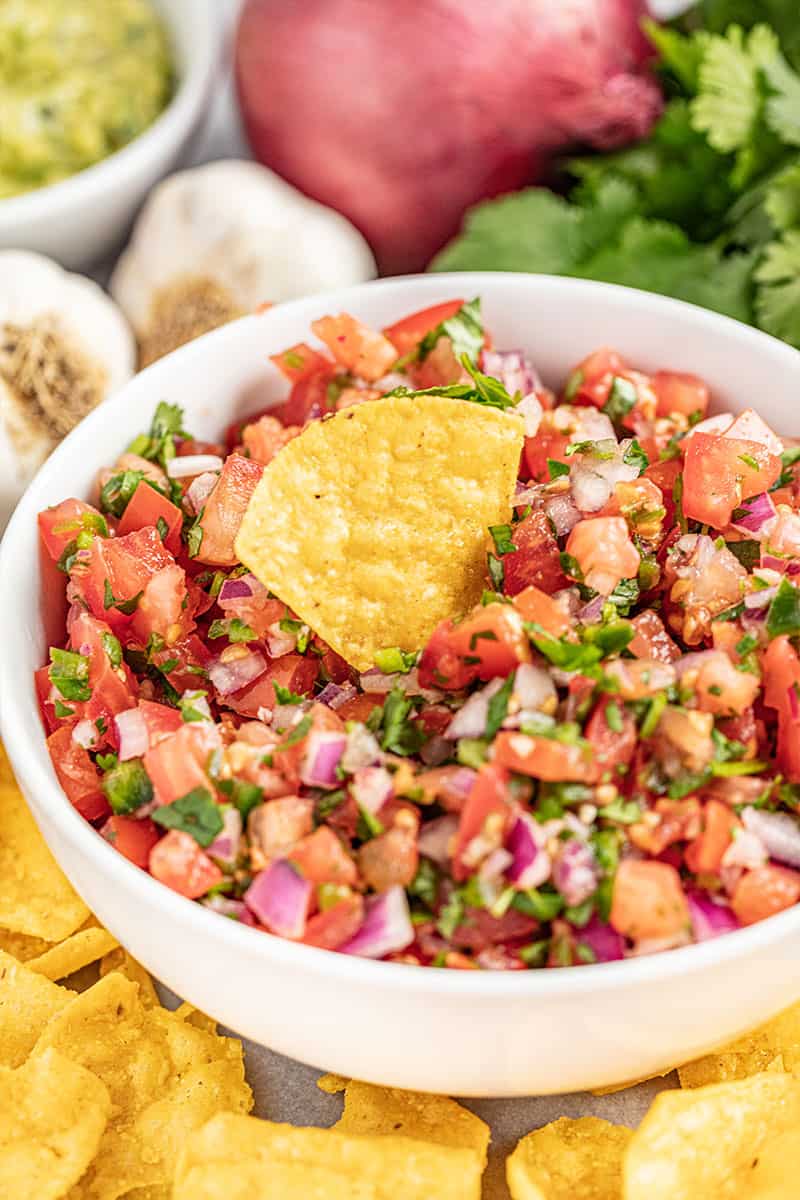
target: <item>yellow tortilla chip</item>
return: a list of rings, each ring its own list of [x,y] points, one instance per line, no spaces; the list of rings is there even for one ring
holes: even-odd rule
[[[55,943],[42,939],[0,928],[0,949],[22,962],[26,962],[42,955],[53,947]]]
[[[275,1200],[377,1200],[379,1194],[374,1184],[327,1168],[281,1162],[230,1162],[206,1164],[191,1169],[182,1184],[174,1193],[175,1200]]]
[[[636,1078],[619,1084],[596,1088],[591,1089],[591,1094],[598,1097],[617,1093],[650,1081],[656,1079],[663,1079],[675,1068],[669,1068],[664,1071],[656,1074]]]
[[[74,891],[56,863],[45,843],[18,787],[13,782],[0,784],[0,880],[0,928],[57,943],[75,932],[90,915],[87,907]]]
[[[218,1023],[215,1020],[194,1007],[187,1002],[183,1002],[174,1012],[174,1016],[193,1026],[216,1035]]]
[[[147,971],[122,947],[118,947],[109,953],[105,954],[100,965],[100,978],[104,977],[112,972],[117,972],[138,985],[140,1002],[147,1008],[160,1006],[160,1002],[151,977]]]
[[[51,980],[59,980],[98,960],[119,945],[117,940],[105,929],[97,925],[90,925],[73,934],[62,942],[50,948],[37,957],[30,959],[27,964],[30,970]]]
[[[770,1020],[715,1052],[677,1068],[682,1088],[691,1088],[743,1078],[769,1070],[795,1071],[800,1069],[800,1002],[785,1010]]]
[[[790,1075],[770,1072],[731,1082],[688,1090],[672,1090],[659,1094],[631,1141],[624,1165],[625,1200],[768,1200],[789,1199],[797,1194],[797,1172],[800,1167],[800,1080]],[[778,1165],[783,1160],[783,1190],[775,1190]]]
[[[342,1076],[331,1073],[322,1075],[318,1078],[317,1083],[318,1089],[329,1095],[335,1095],[344,1091],[350,1081],[347,1077]]]
[[[9,1067],[18,1067],[24,1062],[50,1019],[67,1007],[76,994],[31,971],[11,955],[0,951],[0,1064]]]
[[[222,1113],[188,1138],[178,1160],[175,1177],[174,1200],[196,1200],[199,1196],[216,1198],[220,1193],[203,1189],[207,1171],[218,1182],[226,1165],[235,1164],[237,1170],[246,1168],[252,1179],[276,1164],[286,1164],[306,1170],[314,1169],[349,1177],[351,1189],[356,1183],[373,1187],[375,1200],[469,1200],[479,1200],[481,1172],[474,1151],[396,1136],[352,1136],[333,1130],[294,1127]],[[277,1191],[256,1193],[260,1197],[285,1195]],[[297,1193],[297,1200],[307,1200],[303,1191]]]
[[[478,1158],[482,1172],[486,1164],[490,1130],[486,1123],[455,1101],[446,1097],[377,1086],[353,1080],[346,1084],[343,1115],[334,1127],[343,1134],[401,1136],[428,1142],[473,1150]]]
[[[512,1200],[621,1200],[623,1157],[633,1135],[631,1130],[594,1117],[585,1117],[578,1119],[561,1118],[523,1137],[506,1163],[506,1173]]]
[[[96,1153],[111,1109],[108,1091],[96,1077],[52,1049],[31,1060],[14,1071],[0,1066],[0,1196],[15,1200],[60,1200],[81,1177]]]
[[[422,398],[388,397],[346,409],[329,419],[312,422],[269,463],[252,497],[235,542],[240,560],[305,622],[352,665],[363,671],[373,665],[375,651],[395,645],[408,652],[420,649],[441,619],[461,616],[479,600],[484,585],[489,525],[509,522],[523,439],[521,418],[462,400],[430,396]]]
[[[134,1189],[155,1189],[154,1194],[171,1183],[178,1148],[192,1131],[219,1111],[247,1112],[253,1099],[245,1080],[241,1043],[203,1030],[162,1009],[145,1007],[137,984],[113,972],[78,997],[48,1025],[36,1045],[34,1056],[52,1047],[94,1073],[108,1088],[114,1110],[96,1157],[71,1200],[116,1200]]]

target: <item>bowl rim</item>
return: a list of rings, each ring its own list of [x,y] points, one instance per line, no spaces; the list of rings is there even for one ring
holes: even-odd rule
[[[65,178],[39,188],[0,200],[0,227],[50,214],[51,210],[81,200],[81,193],[111,185],[125,186],[120,172],[134,173],[145,165],[160,143],[176,142],[192,124],[201,110],[215,73],[220,53],[221,31],[221,15],[212,0],[192,0],[192,18],[199,32],[197,47],[180,72],[176,87],[166,106],[151,124],[129,142],[111,154]],[[167,26],[170,38],[174,43],[173,12],[170,0],[155,0],[155,6]]]
[[[8,654],[0,655],[0,729],[11,764],[26,789],[36,794],[54,829],[103,876],[120,879],[129,900],[158,910],[163,917],[205,939],[209,945],[221,938],[264,968],[288,968],[347,984],[394,985],[411,993],[485,1000],[535,999],[537,995],[569,997],[669,979],[749,957],[800,932],[800,904],[750,926],[706,941],[637,958],[550,970],[459,972],[435,971],[410,964],[388,963],[308,946],[250,929],[172,891],[118,853],[68,802],[55,776],[45,746],[43,726],[40,745],[27,742],[24,706],[14,702],[16,684]],[[650,307],[657,316],[685,312],[700,328],[726,330],[741,341],[745,349],[760,353],[800,373],[800,352],[773,337],[730,318],[678,300],[612,284],[553,276],[503,272],[455,272],[383,278],[286,302],[275,308],[240,318],[189,343],[146,368],[85,419],[56,449],[23,494],[0,545],[0,580],[14,579],[19,544],[40,506],[37,493],[52,464],[68,460],[84,441],[90,447],[93,427],[113,415],[113,406],[126,407],[128,391],[155,381],[166,363],[202,360],[211,350],[224,355],[227,342],[234,345],[244,324],[269,321],[271,312],[305,311],[310,303],[340,305],[362,298],[365,291],[430,288],[431,292],[447,284],[479,290],[487,281],[523,291],[530,280],[553,291],[583,291],[603,302],[613,294],[627,304]],[[23,579],[16,589],[0,589],[0,617],[5,616],[4,628],[13,628],[12,614],[27,586]]]

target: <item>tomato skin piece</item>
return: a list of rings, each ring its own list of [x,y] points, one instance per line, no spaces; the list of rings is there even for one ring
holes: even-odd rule
[[[278,745],[272,753],[272,766],[296,789],[300,784],[300,765],[305,754],[309,735],[314,732],[328,731],[340,733],[344,731],[343,721],[338,714],[323,704],[314,703],[305,716],[311,716],[311,723],[307,735],[287,747]]]
[[[731,899],[731,907],[738,920],[744,925],[753,924],[795,905],[800,899],[800,873],[788,868],[768,864],[746,872],[739,881]]]
[[[355,886],[358,881],[358,872],[355,862],[347,852],[343,844],[333,831],[325,825],[321,825],[312,833],[303,838],[288,852],[287,857],[300,871],[304,877],[316,885],[328,883],[338,885]]]
[[[454,646],[452,639],[456,627],[451,619],[447,619],[434,630],[422,652],[418,666],[418,674],[420,685],[427,688],[443,688],[451,690],[459,690],[465,687],[477,677],[474,665],[465,664]],[[348,705],[354,701],[342,706],[342,710],[348,709]]]
[[[113,845],[115,849],[135,865],[147,871],[151,851],[161,836],[161,832],[149,818],[138,819],[121,815],[111,815],[100,830],[102,836]]]
[[[735,831],[742,828],[741,823],[729,806],[712,798],[704,804],[702,813],[703,827],[701,833],[691,841],[685,852],[685,861],[690,870],[698,874],[717,874],[721,867],[723,855],[734,840]]]
[[[304,944],[330,950],[334,950],[352,938],[361,926],[364,915],[364,901],[362,896],[357,893],[352,893],[336,902],[331,908],[318,912],[307,920],[304,935],[298,940]]]
[[[509,770],[550,782],[568,781],[595,783],[599,776],[599,768],[588,748],[577,744],[568,744],[552,739],[509,731],[501,731],[495,739],[492,749],[492,761]]]
[[[698,412],[701,417],[705,417],[710,400],[710,390],[701,378],[692,374],[666,371],[658,371],[650,379],[657,398],[657,417],[667,417],[676,413],[689,417]]]
[[[279,354],[269,356],[271,361],[286,379],[293,383],[306,379],[311,375],[326,370],[330,370],[332,365],[327,357],[305,343],[298,343],[288,348]]]
[[[511,810],[508,801],[509,773],[498,763],[488,763],[481,766],[469,795],[461,812],[452,861],[453,876],[458,881],[463,881],[474,871],[474,867],[465,863],[462,857],[472,840],[482,834],[490,817],[498,820],[501,830],[505,829],[511,817]]]
[[[307,656],[291,653],[268,662],[266,670],[247,687],[225,698],[225,704],[243,717],[257,718],[260,708],[274,709],[277,705],[275,686],[283,687],[299,695],[305,695],[311,692],[317,677],[320,661],[314,656]]]
[[[223,877],[220,869],[204,852],[197,842],[186,832],[172,828],[152,849],[149,856],[149,869],[152,876],[186,898],[197,899],[202,896],[212,887],[220,883]]]
[[[570,622],[565,612],[557,602],[535,585],[531,585],[516,594],[513,603],[515,608],[524,621],[537,623],[554,637],[558,638],[569,632]]]
[[[569,465],[569,461],[565,453],[567,447],[574,439],[567,435],[552,431],[542,430],[534,437],[526,438],[523,451],[523,463],[530,479],[537,482],[549,482],[548,458]]]
[[[84,527],[82,518],[91,517],[99,524],[105,520],[102,514],[94,507],[78,499],[70,498],[40,512],[37,519],[41,543],[52,561],[57,562],[69,543],[74,540]]]
[[[164,544],[173,556],[177,556],[182,549],[181,536],[183,516],[179,508],[144,480],[141,480],[128,503],[116,529],[120,536],[151,526],[155,528],[160,517],[166,523],[167,531],[163,539]]]
[[[176,732],[164,738],[145,752],[143,760],[145,769],[153,785],[156,799],[159,805],[166,805],[186,795],[195,788],[202,787],[214,796],[215,788],[208,774],[208,766],[212,755],[220,747],[220,737],[218,728],[208,722],[192,722],[181,726]]]
[[[212,491],[207,498],[203,511],[197,522],[203,534],[198,553],[195,557],[197,562],[215,566],[236,566],[238,561],[234,548],[235,539],[251,497],[263,473],[263,466],[234,452],[226,459],[218,480]]]
[[[423,687],[459,689],[476,679],[487,680],[508,675],[519,663],[531,661],[530,645],[519,615],[510,605],[494,603],[477,607],[458,625],[447,619],[436,628],[423,651],[419,665],[419,679]]]
[[[613,730],[608,722],[608,706],[616,701],[613,696],[605,696],[597,703],[585,727],[584,736],[591,746],[594,754],[596,766],[602,776],[610,773],[614,782],[617,766],[630,764],[637,746],[638,738],[636,722],[632,715],[621,702],[615,702],[622,727],[621,731]]]
[[[614,881],[611,912],[608,923],[619,933],[636,941],[645,939],[668,937],[689,929],[690,925],[689,910],[678,872],[673,866],[660,861],[625,859],[619,865]]]
[[[769,451],[762,443],[720,435],[697,432],[689,438],[685,453],[683,479],[683,509],[686,516],[716,529],[723,529],[730,523],[733,511],[746,499],[768,490],[777,480],[782,468],[781,459]]]
[[[382,334],[371,329],[350,315],[343,313],[336,316],[327,316],[312,322],[311,327],[315,335],[326,344],[337,362],[346,369],[370,382],[374,382],[389,371],[397,359],[397,352],[391,341]]]
[[[454,315],[462,308],[465,302],[461,299],[455,299],[437,304],[416,312],[383,329],[383,336],[392,343],[399,357],[404,357],[415,349],[427,334]]]
[[[48,737],[47,744],[54,769],[60,784],[70,802],[86,820],[93,822],[107,815],[111,810],[100,785],[100,774],[86,750],[72,740],[71,726],[63,726]]]
[[[513,597],[530,585],[534,585],[549,594],[569,586],[571,582],[562,570],[559,548],[545,513],[538,509],[512,527],[511,539],[517,550],[502,556],[504,571],[504,592]]]

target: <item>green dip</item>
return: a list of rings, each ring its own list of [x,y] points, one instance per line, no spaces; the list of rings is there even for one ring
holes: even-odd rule
[[[0,199],[38,188],[72,175],[115,152],[150,126],[171,99],[173,80],[172,54],[165,26],[148,0],[0,0]]]

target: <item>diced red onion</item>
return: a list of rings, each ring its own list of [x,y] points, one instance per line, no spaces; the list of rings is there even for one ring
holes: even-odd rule
[[[235,807],[231,806],[226,809],[223,815],[223,828],[211,844],[207,847],[206,853],[221,865],[230,868],[234,866],[238,857],[243,829],[241,813]]]
[[[524,395],[516,407],[515,411],[522,416],[524,424],[524,433],[526,437],[531,438],[536,436],[543,416],[543,407],[538,397],[533,390]]]
[[[276,859],[263,871],[257,875],[244,896],[245,903],[263,925],[278,935],[289,938],[300,938],[304,932],[314,886],[307,880],[285,859]]]
[[[339,708],[357,695],[358,691],[350,682],[341,685],[330,682],[326,685],[317,697],[317,701],[335,710]]]
[[[506,872],[508,880],[521,890],[538,886],[549,878],[552,864],[549,856],[544,848],[545,836],[535,820],[526,814],[519,814],[507,837],[505,847],[512,856],[512,861]]]
[[[587,440],[598,441],[617,438],[609,416],[592,406],[559,405],[551,414],[551,420],[555,429],[569,436],[574,443]]]
[[[217,598],[220,607],[224,608],[229,601],[247,598],[251,598],[256,590],[253,585],[257,584],[260,589],[264,587],[251,575],[245,575],[232,579],[226,579],[223,583]]]
[[[379,766],[367,766],[356,771],[352,779],[351,788],[352,795],[359,807],[374,815],[379,811],[390,797],[393,789],[392,776],[386,768]]]
[[[212,472],[205,472],[196,477],[192,482],[185,493],[185,497],[195,514],[199,514],[203,508],[208,497],[218,482],[219,476]]]
[[[598,879],[597,865],[591,849],[587,843],[577,838],[573,838],[561,844],[558,856],[553,865],[552,876],[554,884],[569,906],[574,907],[580,904],[596,891]]]
[[[270,721],[275,730],[288,730],[301,718],[304,711],[304,705],[276,705],[271,711]]]
[[[484,735],[488,718],[489,701],[502,688],[504,680],[498,678],[492,680],[481,689],[470,696],[462,707],[455,715],[443,735],[448,739],[455,740],[462,738],[478,738]]]
[[[746,807],[742,813],[742,820],[747,830],[755,834],[764,845],[770,857],[790,866],[800,867],[800,823],[788,813],[763,811],[754,807]]]
[[[598,472],[582,463],[575,462],[571,472],[571,489],[572,497],[577,508],[582,513],[589,513],[596,512],[603,508],[610,498],[612,491],[612,485]]]
[[[207,668],[209,678],[220,695],[227,696],[244,688],[262,675],[266,669],[267,664],[263,655],[257,651],[250,651],[245,655],[224,663],[217,659]]]
[[[528,506],[538,502],[542,493],[542,485],[523,485],[518,482],[516,494],[513,499],[512,504],[515,509]]]
[[[367,901],[365,918],[358,932],[347,942],[338,948],[340,952],[369,958],[378,959],[390,953],[404,950],[414,939],[414,931],[411,921],[405,891],[401,886],[394,886]]]
[[[683,677],[687,672],[700,669],[707,664],[717,661],[723,652],[715,650],[706,650],[688,653],[677,659],[673,665],[679,679]]]
[[[422,747],[419,753],[422,761],[426,766],[433,767],[439,766],[450,758],[452,753],[452,747],[449,741],[443,736],[433,735]]]
[[[242,900],[236,900],[220,895],[203,898],[200,903],[205,907],[224,916],[237,920],[244,924],[252,926],[256,923],[255,918]]]
[[[720,876],[724,880],[725,872],[757,869],[767,863],[769,856],[765,846],[759,837],[751,831],[746,829],[738,829],[734,838],[725,851],[722,858]]]
[[[93,722],[87,719],[82,719],[72,728],[71,740],[84,749],[90,749],[95,745],[98,735],[97,729]]]
[[[539,710],[552,699],[556,697],[555,687],[549,674],[546,670],[529,663],[522,663],[517,667],[514,681],[513,692],[524,710]]]
[[[202,454],[196,455],[177,456],[170,460],[166,468],[169,478],[178,479],[201,475],[207,472],[221,471],[224,464],[222,459],[218,455]]]
[[[377,668],[373,668],[360,675],[360,684],[363,692],[370,694],[384,694],[391,691],[399,677],[397,674],[385,674]]]
[[[625,945],[624,938],[609,925],[604,923],[594,914],[586,925],[581,929],[576,931],[576,940],[590,949],[593,953],[597,962],[603,962],[618,961],[624,959]]]
[[[546,514],[553,524],[558,537],[566,536],[582,518],[582,514],[574,502],[570,492],[564,492],[547,500],[544,506]]]
[[[341,760],[341,768],[348,773],[354,773],[360,769],[382,762],[383,754],[377,741],[371,732],[364,725],[359,723],[347,735],[347,744]]]
[[[513,856],[509,850],[499,847],[488,855],[480,866],[478,874],[481,880],[490,883],[498,883],[514,861]]]
[[[501,351],[484,349],[481,353],[481,372],[501,381],[511,397],[518,393],[524,396],[542,386],[540,377],[528,357],[520,350]]]
[[[418,849],[420,854],[440,865],[446,864],[450,858],[449,851],[459,826],[459,818],[451,813],[423,824],[418,837]]]
[[[271,658],[279,658],[294,651],[297,643],[296,634],[281,629],[278,621],[268,627],[266,643]]]
[[[698,891],[687,892],[687,900],[693,932],[697,942],[709,940],[740,928],[739,923],[729,906],[716,903],[710,896]]]
[[[601,621],[606,599],[603,595],[598,595],[582,607],[578,613],[578,619],[582,625],[586,625],[595,624]]]
[[[744,604],[746,609],[752,614],[769,606],[777,593],[777,587],[773,586],[748,593],[744,596]]]
[[[756,535],[767,532],[767,528],[777,516],[777,510],[769,493],[763,493],[742,502],[738,509],[745,513],[732,522],[734,528],[742,532]]]
[[[314,730],[308,736],[305,753],[300,768],[300,780],[308,786],[323,788],[336,787],[338,782],[336,771],[347,745],[347,736],[343,733],[324,730]]]
[[[115,731],[118,743],[118,756],[120,761],[127,761],[134,758],[142,757],[149,747],[149,739],[147,727],[141,711],[137,708],[133,708],[114,715],[114,721]]]

